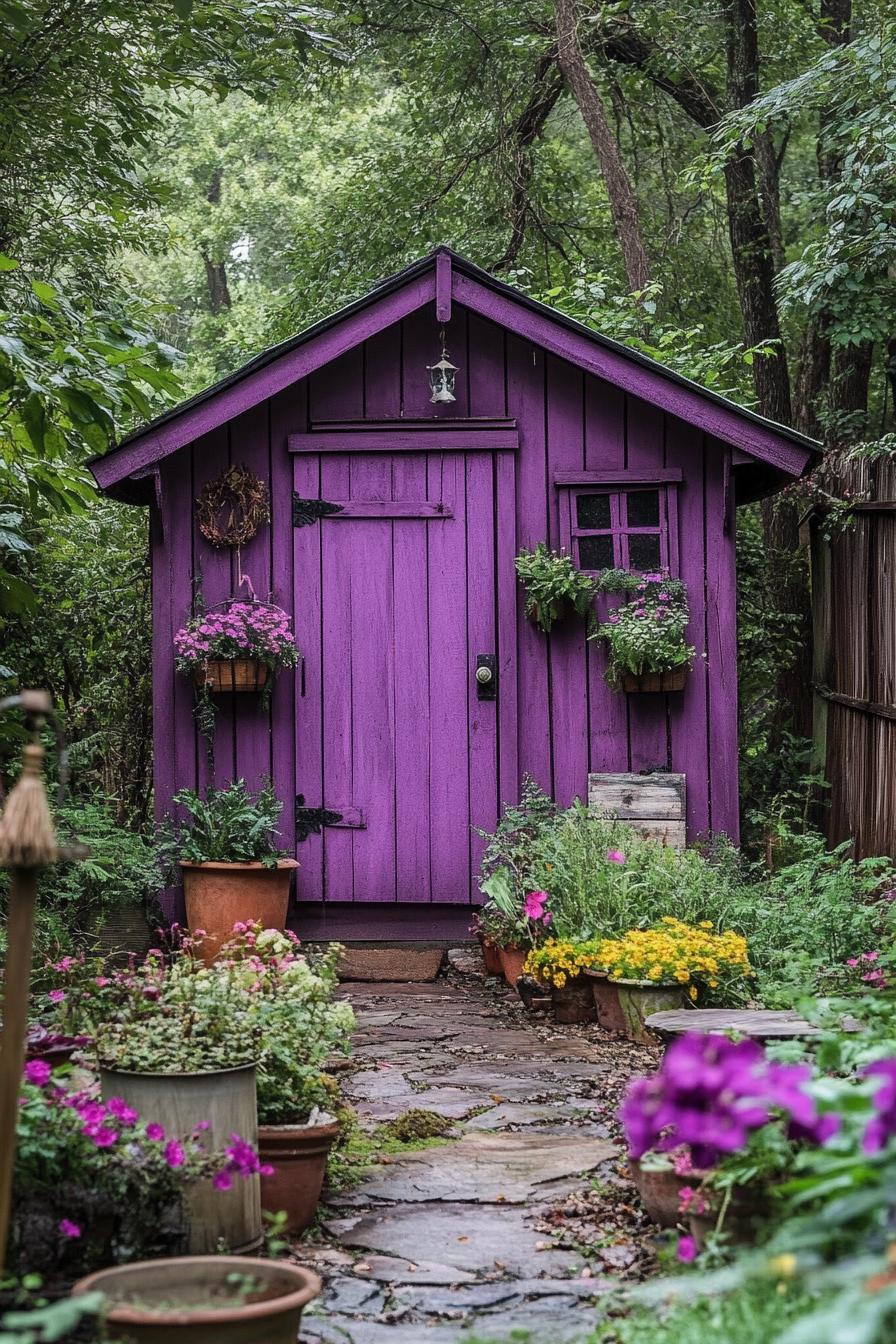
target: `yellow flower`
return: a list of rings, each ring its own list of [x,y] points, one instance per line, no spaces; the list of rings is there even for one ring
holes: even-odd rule
[[[698,994],[697,990],[695,986],[691,986],[688,991],[688,995],[692,1001],[696,1001]]]
[[[768,1264],[769,1271],[778,1278],[790,1278],[795,1275],[797,1268],[797,1257],[791,1253],[782,1253],[772,1258]]]

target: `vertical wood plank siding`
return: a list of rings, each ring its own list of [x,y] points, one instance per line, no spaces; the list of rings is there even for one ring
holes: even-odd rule
[[[430,304],[161,463],[162,514],[153,521],[156,801],[161,816],[175,790],[244,776],[253,787],[270,773],[284,805],[283,841],[293,844],[293,797],[304,792],[309,806],[354,804],[351,725],[327,719],[327,701],[348,704],[363,723],[353,749],[366,755],[356,766],[378,782],[366,823],[374,828],[388,811],[402,833],[430,837],[430,867],[425,869],[417,843],[383,861],[352,826],[330,828],[300,844],[301,886],[323,891],[330,903],[349,900],[452,902],[459,882],[451,855],[465,868],[481,854],[480,840],[451,830],[460,796],[477,826],[491,824],[499,802],[514,801],[524,771],[564,804],[586,795],[588,773],[665,767],[686,773],[689,836],[710,828],[738,837],[733,507],[724,485],[728,447],[682,421],[455,304],[445,340],[459,371],[455,406],[432,406],[425,367],[438,357],[438,334]],[[556,471],[681,468],[681,485],[668,491],[668,508],[678,510],[681,575],[688,583],[696,664],[683,694],[624,697],[604,683],[604,652],[576,621],[545,636],[528,622],[511,563],[518,547],[560,541],[560,495],[552,480]],[[195,529],[193,503],[202,485],[231,461],[244,463],[271,483],[272,525],[242,551],[242,567],[257,591],[292,611],[305,667],[278,677],[270,712],[261,714],[254,696],[221,701],[212,776],[192,725],[192,688],[173,672],[172,634],[190,614],[195,575],[210,606],[230,595],[236,581],[235,556],[208,546]],[[377,421],[467,415],[515,418],[521,435],[519,453],[451,452],[287,454],[287,436],[325,420]],[[367,517],[329,528],[292,526],[292,490],[329,499],[451,500],[452,523]],[[869,606],[866,567],[857,566],[832,621],[836,658],[861,621],[881,628],[889,608],[882,583]],[[854,728],[858,715],[836,711],[849,728],[831,735],[830,759],[872,762],[896,724],[875,724],[874,734]],[[838,687],[853,696],[893,699],[896,669],[892,638],[881,653],[873,688],[864,665],[845,669]],[[470,757],[454,759],[451,733],[444,753],[422,750],[418,727],[426,715],[437,725],[460,717],[469,724]],[[438,660],[420,670],[402,612],[425,603],[438,631]],[[498,653],[498,702],[477,701],[471,668],[477,653]],[[321,609],[321,578],[348,594],[345,611]],[[466,612],[455,600],[450,574],[459,568],[469,597]],[[833,827],[843,829],[859,802],[853,798]],[[406,721],[395,721],[395,700],[410,706]],[[384,565],[394,577],[388,585],[371,581]],[[486,727],[498,743],[497,754],[483,746]],[[896,556],[886,552],[891,580]],[[398,657],[383,656],[387,639]]]
[[[833,494],[865,501],[869,508],[857,510],[850,526],[826,540],[820,514],[812,519],[812,576],[815,655],[816,712],[814,716],[816,768],[823,771],[831,787],[825,825],[832,844],[853,838],[858,856],[896,854],[896,604],[892,598],[896,581],[896,507],[873,508],[875,503],[896,502],[896,465],[889,461],[846,460],[826,458],[823,485]]]

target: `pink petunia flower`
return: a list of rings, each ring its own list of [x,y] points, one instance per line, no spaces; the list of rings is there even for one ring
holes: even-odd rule
[[[65,1001],[66,997],[65,992],[61,989],[54,989],[49,992],[48,997],[50,1001],[57,1004]]]
[[[170,1168],[175,1169],[181,1167],[186,1162],[186,1156],[182,1145],[175,1140],[171,1140],[166,1145],[164,1151],[164,1156],[166,1163]]]
[[[624,864],[626,860],[625,852],[619,849],[612,848],[607,850],[606,857],[608,862],[616,864]]]
[[[690,1263],[694,1261],[698,1254],[698,1250],[696,1242],[694,1238],[690,1236],[684,1236],[679,1239],[676,1252],[677,1258],[681,1263]]]
[[[161,1125],[155,1122],[151,1122],[146,1125],[145,1130],[146,1136],[150,1141],[159,1142],[165,1140],[165,1130]]]
[[[62,1218],[58,1224],[58,1231],[65,1239],[76,1239],[81,1237],[82,1233],[80,1226],[66,1218]]]
[[[45,1060],[32,1060],[27,1062],[24,1068],[24,1077],[27,1082],[38,1087],[45,1087],[51,1076],[51,1066]]]
[[[231,1190],[233,1183],[233,1178],[228,1170],[223,1170],[216,1173],[212,1179],[212,1184],[214,1188],[220,1191]]]

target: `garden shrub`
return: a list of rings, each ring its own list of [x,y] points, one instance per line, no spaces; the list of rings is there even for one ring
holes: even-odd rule
[[[79,841],[90,851],[85,858],[59,863],[40,874],[36,935],[37,951],[51,955],[90,943],[107,916],[114,908],[127,906],[143,911],[149,919],[155,915],[155,897],[163,884],[154,848],[142,835],[118,825],[107,805],[100,801],[84,802],[72,800],[57,810],[55,820],[60,843]],[[5,908],[9,880],[6,872],[0,872],[0,956],[6,956],[6,931]]]

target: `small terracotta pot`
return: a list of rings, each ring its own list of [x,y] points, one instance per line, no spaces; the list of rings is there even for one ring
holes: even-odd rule
[[[266,868],[260,863],[181,863],[188,928],[203,929],[207,935],[201,946],[201,955],[207,964],[212,964],[222,945],[231,937],[234,923],[260,921],[264,928],[284,930],[292,875],[298,864],[295,859],[279,859],[275,868]]]
[[[499,948],[487,937],[482,939],[481,946],[486,973],[490,976],[499,976],[503,974],[503,967]]]
[[[523,974],[523,966],[528,954],[528,949],[523,949],[513,946],[506,946],[499,949],[501,965],[505,979],[510,986],[516,988],[517,982]]]
[[[624,1033],[631,1041],[641,1044],[656,1044],[656,1037],[645,1025],[646,1019],[655,1012],[691,1007],[685,987],[678,984],[659,984],[649,981],[621,980],[611,981],[618,989],[619,1005],[624,1021]]]
[[[335,1120],[320,1124],[300,1126],[284,1125],[271,1126],[261,1125],[258,1130],[259,1154],[262,1162],[272,1164],[275,1173],[261,1178],[261,1208],[272,1215],[283,1211],[287,1214],[286,1230],[293,1233],[304,1231],[314,1220],[323,1186],[329,1152],[340,1131],[339,1122]]]
[[[757,1229],[768,1215],[769,1201],[769,1190],[763,1186],[758,1188],[744,1187],[734,1189],[722,1226],[722,1231],[731,1243],[741,1246],[753,1244]],[[688,1216],[689,1230],[699,1249],[703,1249],[708,1238],[715,1230],[718,1220],[722,1197],[716,1191],[711,1196],[715,1206],[700,1214],[693,1213]]]
[[[321,1293],[321,1281],[315,1273],[289,1261],[219,1255],[205,1255],[137,1262],[99,1271],[77,1281],[71,1290],[74,1297],[95,1291],[106,1294],[105,1316],[109,1337],[126,1344],[270,1344],[296,1344],[303,1307]]]
[[[591,986],[584,976],[576,976],[561,988],[555,987],[551,988],[551,996],[554,1019],[559,1024],[579,1024],[597,1021],[597,1011]]]
[[[688,670],[685,665],[671,670],[660,673],[643,673],[639,675],[624,674],[622,680],[623,690],[627,693],[643,693],[676,692],[685,688]]]
[[[643,1205],[650,1219],[663,1227],[675,1227],[683,1217],[679,1210],[679,1191],[686,1186],[697,1187],[707,1173],[695,1170],[688,1176],[678,1175],[671,1166],[660,1168],[644,1168],[639,1161],[630,1159],[628,1164],[632,1180],[637,1189]]]
[[[626,1029],[626,1023],[619,1002],[619,994],[617,985],[608,979],[607,972],[587,968],[584,973],[590,984],[596,1010],[598,1024],[604,1030],[622,1035]]]
[[[198,688],[205,688],[212,693],[235,692],[251,693],[262,690],[268,682],[270,669],[267,664],[254,659],[209,660],[200,667],[194,668],[194,680]]]

